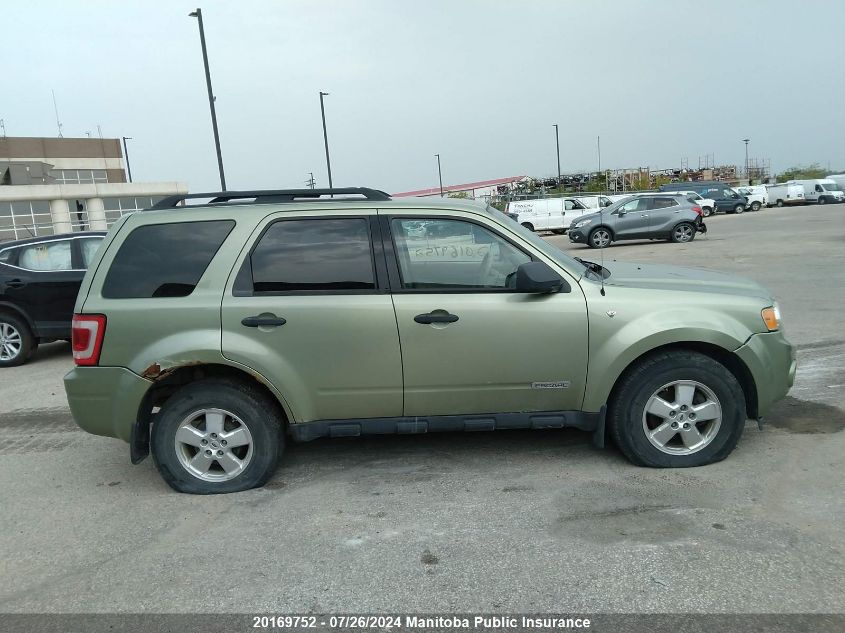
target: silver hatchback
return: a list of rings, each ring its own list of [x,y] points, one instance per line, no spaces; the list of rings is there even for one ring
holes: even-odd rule
[[[693,240],[697,232],[706,232],[706,227],[702,221],[703,209],[684,194],[665,194],[645,195],[623,199],[598,212],[583,216],[573,223],[568,231],[571,242],[586,244],[593,248],[603,248],[618,240],[653,239],[666,239],[674,242],[685,243]]]

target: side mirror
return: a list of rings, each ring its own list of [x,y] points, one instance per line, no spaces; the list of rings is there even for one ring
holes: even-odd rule
[[[571,288],[567,282],[549,266],[543,262],[537,261],[531,261],[523,264],[519,266],[516,272],[516,289],[518,292],[531,293],[541,293],[570,292]]]
[[[621,209],[617,211],[619,217],[621,217],[627,214],[627,211],[623,209]]]

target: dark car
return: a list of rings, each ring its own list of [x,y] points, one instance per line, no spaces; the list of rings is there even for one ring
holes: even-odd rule
[[[716,211],[739,214],[744,212],[749,200],[724,182],[714,181],[695,181],[691,182],[680,182],[661,185],[660,190],[666,192],[693,191],[705,198],[714,200]]]
[[[36,237],[16,241],[0,243],[0,368],[24,364],[40,343],[71,338],[71,324],[75,300],[88,265],[93,259],[106,233],[92,231],[60,235]]]
[[[593,248],[603,248],[618,240],[639,239],[665,239],[683,243],[692,241],[697,232],[706,232],[706,228],[702,221],[703,212],[701,207],[689,201],[685,194],[668,194],[644,195],[622,199],[597,213],[582,216],[573,221],[569,229],[570,242],[586,244]]]

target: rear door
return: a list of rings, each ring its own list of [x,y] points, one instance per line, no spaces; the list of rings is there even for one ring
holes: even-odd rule
[[[588,338],[586,304],[579,285],[570,278],[571,292],[542,295],[517,293],[513,290],[517,266],[532,260],[532,254],[474,216],[457,214],[442,215],[430,210],[421,210],[419,215],[384,215],[381,232],[389,237],[385,244],[401,345],[404,380],[404,416],[416,416],[576,410],[581,407],[586,375]],[[421,238],[408,231],[409,223],[421,216],[440,229]]]
[[[668,235],[679,220],[680,211],[681,207],[678,198],[670,196],[651,198],[650,208],[648,213],[649,217],[649,230],[652,235],[663,236]]]
[[[7,269],[8,276],[4,282],[6,299],[21,307],[35,324],[37,336],[44,338],[69,338],[74,304],[85,271],[74,239],[62,239],[24,245],[18,249],[16,261]]]
[[[334,216],[317,216],[282,212],[269,216],[254,233],[247,249],[239,256],[222,302],[222,347],[223,355],[264,375],[287,400],[297,421],[387,417],[402,415],[402,369],[396,320],[387,284],[384,259],[376,219],[358,211],[340,211]],[[409,229],[416,235],[423,233],[418,223]]]

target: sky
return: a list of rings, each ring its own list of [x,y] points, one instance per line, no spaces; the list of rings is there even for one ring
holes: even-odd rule
[[[437,186],[436,152],[441,155],[444,185],[520,175],[547,176],[557,172],[553,123],[560,125],[560,157],[562,173],[597,169],[597,137],[601,137],[601,165],[607,169],[696,167],[707,154],[718,164],[745,164],[744,138],[750,138],[749,158],[771,161],[773,171],[813,162],[845,169],[845,75],[845,3],[840,0],[791,2],[779,0],[549,0],[274,0],[143,0],[44,0],[2,3],[0,111],[8,136],[57,136],[51,89],[55,91],[64,137],[97,136],[128,137],[131,166],[135,181],[186,180],[192,191],[218,190],[219,182],[197,24],[188,14],[201,2],[228,189],[301,187],[313,171],[318,186],[328,186],[318,92],[328,92],[325,103],[334,186],[371,186],[393,192]]]

